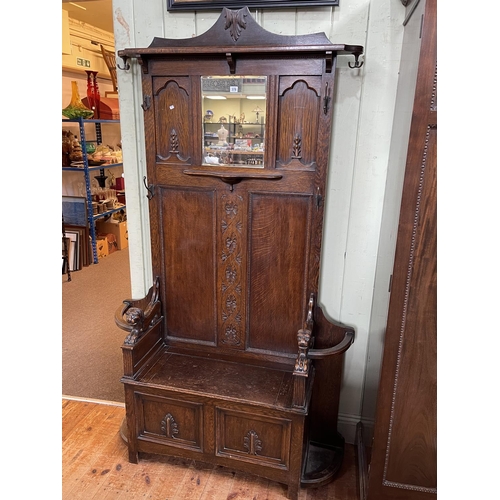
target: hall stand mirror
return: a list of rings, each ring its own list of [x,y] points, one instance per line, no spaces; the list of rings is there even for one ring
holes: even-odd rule
[[[238,10],[224,9],[213,27],[202,35],[188,39],[155,38],[148,48],[128,48],[118,51],[123,69],[136,62],[141,65],[147,172],[146,186],[150,209],[153,286],[142,300],[126,300],[116,313],[116,323],[128,333],[123,345],[126,416],[122,429],[131,462],[137,463],[142,453],[178,456],[244,471],[287,485],[290,499],[297,499],[300,487],[321,486],[332,480],[342,464],[344,440],[336,429],[343,356],[354,340],[354,329],[327,319],[317,299],[336,62],[338,54],[354,55],[353,67],[360,67],[361,46],[332,44],[324,33],[293,36],[276,35],[257,25],[246,7]]]

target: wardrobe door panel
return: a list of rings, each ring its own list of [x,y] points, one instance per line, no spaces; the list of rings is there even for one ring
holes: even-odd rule
[[[422,38],[418,63],[418,70],[412,114],[391,291],[377,406],[376,422],[369,474],[368,500],[422,500],[435,499],[437,495],[437,165],[436,148],[437,126],[436,91],[437,79],[436,66],[436,0],[427,0],[422,8],[425,15],[412,17],[409,21],[417,24],[409,33],[408,45],[418,36]]]

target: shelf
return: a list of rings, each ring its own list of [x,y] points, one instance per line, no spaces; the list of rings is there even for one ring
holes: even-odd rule
[[[112,215],[112,214],[126,209],[126,205],[123,206],[118,208],[112,209],[102,213],[103,214],[98,214],[93,216],[94,221],[98,220],[99,219],[107,217]]]
[[[123,166],[123,163],[115,163],[113,164],[105,164],[98,166],[90,166],[86,169],[89,171],[94,171],[103,169],[108,168],[112,168],[119,167]],[[62,167],[62,170],[67,171],[79,171],[84,172],[86,168],[82,167]]]
[[[120,120],[98,119],[82,119],[80,118],[70,119],[65,118],[61,120],[64,124],[66,122],[75,123],[87,123],[91,124],[108,123],[115,123],[119,124]]]
[[[120,120],[94,119],[84,119],[80,118],[70,119],[62,118],[62,124],[73,123],[78,124],[80,142],[82,149],[82,165],[79,167],[61,167],[63,171],[69,172],[70,171],[84,173],[87,205],[87,222],[91,240],[93,263],[97,264],[99,260],[97,252],[97,238],[95,222],[100,219],[104,219],[121,210],[126,210],[126,205],[114,209],[108,210],[100,214],[93,214],[91,187],[91,172],[103,172],[104,170],[119,167],[123,167],[123,163],[104,163],[100,165],[96,165],[88,166],[89,155],[86,151],[86,135],[85,124],[92,124],[95,128],[97,139],[88,142],[93,142],[102,143],[102,133],[101,124],[119,124]]]
[[[206,148],[205,153],[214,153],[212,154],[220,153],[236,155],[241,155],[239,154],[248,155],[263,155],[264,151],[237,150],[225,149],[207,149]]]
[[[265,125],[265,122],[246,122],[242,123],[236,122],[205,122],[202,124],[207,125],[249,125],[258,126]]]

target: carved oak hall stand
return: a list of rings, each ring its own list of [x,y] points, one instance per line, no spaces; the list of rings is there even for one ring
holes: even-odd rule
[[[281,36],[262,29],[245,8],[236,11],[225,8],[215,25],[203,35],[188,39],[154,39],[149,47],[119,50],[126,69],[131,58],[142,66],[142,83],[154,284],[144,300],[126,300],[115,316],[117,324],[129,333],[123,345],[126,420],[123,430],[131,461],[137,463],[141,452],[179,456],[238,469],[288,485],[288,497],[296,500],[300,487],[326,484],[339,469],[343,454],[343,438],[336,430],[343,355],[355,338],[353,329],[327,320],[317,300],[326,177],[328,164],[336,58],[339,53],[354,54],[356,68],[363,47],[332,44],[324,34]],[[228,133],[221,142],[209,128],[218,129],[223,122]]]

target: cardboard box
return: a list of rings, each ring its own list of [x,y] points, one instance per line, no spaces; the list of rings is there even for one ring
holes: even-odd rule
[[[116,239],[117,249],[121,250],[128,247],[128,236],[127,221],[122,222],[118,223],[110,222],[104,222],[98,221],[96,224],[96,228],[99,234],[111,234],[115,235]]]
[[[108,246],[108,255],[110,255],[114,252],[119,250],[117,244],[115,235],[111,233],[106,233],[108,234],[98,234],[97,238],[102,239],[104,238],[107,242]]]
[[[96,239],[96,242],[97,256],[99,260],[107,256],[108,256],[109,252],[108,242],[106,237],[99,237],[99,235]]]

